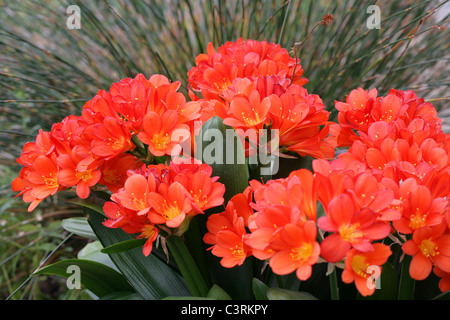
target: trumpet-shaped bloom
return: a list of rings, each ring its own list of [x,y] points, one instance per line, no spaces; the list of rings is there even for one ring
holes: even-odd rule
[[[247,234],[245,227],[245,218],[239,215],[240,212],[239,207],[243,205],[243,203],[239,203],[237,207],[235,204],[235,195],[227,204],[224,212],[218,214],[214,214],[209,217],[207,224],[208,233],[206,233],[203,239],[205,243],[212,245],[209,249],[212,253],[214,255],[221,258],[220,264],[228,269],[238,265],[242,265],[245,260],[251,253],[251,248],[247,245],[245,241]],[[247,210],[244,203],[244,211]]]
[[[86,165],[82,164],[87,158],[80,148],[75,147],[70,154],[62,154],[58,156],[57,161],[60,170],[58,174],[58,179],[61,185],[68,187],[76,187],[77,196],[82,199],[85,199],[89,196],[91,187],[95,186],[99,181],[101,177],[101,172],[95,162],[90,162]]]
[[[274,246],[275,253],[270,260],[270,266],[276,274],[284,275],[289,274],[295,271],[297,276],[300,280],[307,280],[311,275],[312,271],[312,267],[318,260],[320,253],[320,246],[316,241],[317,228],[314,221],[308,221],[301,227],[297,225],[289,224],[284,227],[280,233],[280,240]]]
[[[126,179],[123,189],[121,189],[116,193],[111,196],[114,201],[120,202],[122,206],[130,210],[136,211],[140,215],[144,215],[150,210],[150,206],[148,197],[149,193],[156,190],[156,184],[154,176],[150,174],[148,178],[146,178],[142,175],[138,174],[134,174]]]
[[[224,200],[223,196],[225,192],[225,186],[221,183],[217,181],[219,177],[211,177],[211,172],[207,172],[200,170],[193,172],[190,170],[183,170],[174,177],[174,181],[179,182],[189,193],[192,198],[192,209],[197,213],[202,213],[206,210],[223,204]]]
[[[142,166],[143,164],[139,159],[132,155],[127,153],[123,153],[109,160],[104,161],[100,167],[100,171],[102,172],[101,180],[100,178],[99,183],[106,186],[111,192],[115,193],[123,187],[128,176],[128,171],[133,170],[137,168]]]
[[[92,129],[95,139],[92,141],[91,148],[93,154],[108,160],[127,151],[134,149],[134,145],[131,141],[131,133],[127,127],[119,122],[116,118],[110,117],[106,117],[102,123],[95,124]]]
[[[148,145],[150,152],[155,156],[173,155],[178,154],[181,150],[173,149],[190,136],[190,130],[187,125],[178,123],[178,115],[176,111],[173,110],[165,111],[162,116],[154,112],[149,112],[144,116],[143,123],[143,131],[138,134],[139,139],[144,143]]]
[[[373,251],[367,252],[361,252],[352,248],[347,254],[345,260],[345,268],[342,274],[342,280],[346,283],[350,283],[354,282],[358,291],[364,296],[370,296],[375,292],[376,286],[373,282],[378,280],[378,278],[382,271],[382,266],[387,260],[392,253],[389,246],[379,243],[375,243],[373,246]],[[380,272],[375,272],[377,270]]]
[[[24,167],[21,171],[19,176],[12,181],[12,190],[20,193],[17,196],[23,195],[24,202],[30,203],[28,210],[29,212],[33,211],[40,202],[44,199],[55,194],[55,193],[64,188],[60,183],[58,177],[59,169],[56,162],[56,158],[55,154],[47,156],[43,155],[39,155],[34,159],[33,164],[29,167]]]
[[[433,270],[437,277],[441,278],[439,282],[439,288],[442,292],[446,292],[450,290],[450,272],[446,272],[437,267],[436,266]]]
[[[281,153],[291,151],[303,156],[308,155],[319,158],[333,158],[335,149],[326,141],[328,134],[328,122],[329,112],[325,110],[323,102],[318,95],[308,94],[307,90],[299,85],[286,83],[286,79],[271,75],[245,78],[237,78],[232,83],[223,93],[224,102],[218,103],[215,107],[216,114],[223,119],[225,124],[232,126],[238,129],[269,129],[276,133],[276,137],[270,136],[267,142],[257,138],[250,142],[260,148],[265,148],[276,139]]]
[[[122,228],[126,233],[133,234],[138,234],[136,238],[143,239],[147,239],[143,247],[143,253],[146,257],[152,252],[153,243],[157,237],[159,232],[157,227],[149,222],[147,218],[143,215],[137,215],[136,211],[128,209],[114,202],[106,202],[103,208],[103,210],[108,219],[103,222],[103,225],[109,228]]]
[[[321,244],[321,253],[323,258],[330,262],[337,262],[343,259],[349,250],[353,248],[363,252],[369,252],[373,250],[372,240],[377,240],[382,239],[390,233],[390,226],[383,222],[377,222],[376,214],[371,209],[365,208],[358,211],[352,199],[346,193],[333,198],[328,206],[327,215],[318,219],[318,224],[321,229],[332,234],[326,237]]]
[[[429,188],[423,185],[418,185],[415,179],[409,178],[403,182],[399,189],[399,195],[402,200],[402,215],[400,220],[394,222],[394,227],[400,232],[406,234],[411,234],[416,230],[428,226],[434,226],[440,224],[443,220],[443,214],[448,207],[448,199],[442,198],[432,198]]]
[[[160,185],[157,192],[150,192],[147,198],[152,209],[148,215],[150,221],[156,224],[166,224],[168,227],[175,228],[179,227],[184,221],[188,213],[192,210],[191,199],[186,190],[181,184],[175,182],[167,186],[165,183]]]
[[[404,253],[413,257],[411,261],[409,272],[412,278],[418,280],[423,280],[428,277],[434,265],[444,272],[449,273],[450,271],[450,234],[444,231],[448,228],[445,223],[440,224],[440,225],[432,227],[424,227],[414,231],[412,239],[405,242],[402,247]]]

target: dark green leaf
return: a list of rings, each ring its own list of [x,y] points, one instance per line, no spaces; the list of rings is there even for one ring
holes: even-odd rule
[[[108,254],[103,253],[100,251],[104,248],[103,247],[100,241],[96,240],[87,244],[78,252],[77,257],[79,259],[94,261],[108,266],[119,272],[119,271],[112,260],[111,259]]]
[[[62,221],[62,227],[66,230],[70,232],[79,236],[94,240],[97,240],[97,237],[93,231],[87,220],[87,218],[83,217],[76,217],[72,218],[69,218]]]
[[[219,182],[224,184],[226,188],[225,195],[225,202],[238,193],[243,192],[248,185],[248,172],[245,160],[245,155],[243,147],[234,129],[231,127],[224,125],[221,118],[215,116],[204,123],[196,140],[198,145],[197,154],[198,159],[205,163],[209,164],[213,170],[213,176],[219,176]]]
[[[124,252],[109,254],[112,260],[124,276],[144,299],[160,299],[169,296],[188,296],[189,292],[183,278],[164,262],[152,254],[147,257],[143,255],[142,248],[135,248]],[[104,247],[108,246],[132,239],[132,237],[120,229],[111,229],[103,226],[104,216],[97,212],[86,208],[86,211],[89,215],[89,221],[94,231]]]
[[[314,296],[307,292],[296,291],[292,291],[283,289],[275,288],[271,288],[267,290],[267,296],[269,300],[318,300]]]
[[[409,266],[412,258],[408,255],[405,255],[402,264],[400,278],[398,293],[398,299],[401,300],[412,300],[414,299],[415,287],[415,280],[409,276]]]
[[[68,201],[66,201],[70,203],[79,205],[85,208],[87,208],[95,211],[99,213],[103,214],[103,206],[104,202],[109,200],[110,199],[110,195],[108,193],[100,191],[91,191],[90,196],[86,199],[81,199],[79,198]]]
[[[256,300],[268,300],[267,296],[267,292],[269,288],[265,283],[260,280],[256,278],[254,278],[252,282],[252,286],[254,295]]]
[[[136,293],[124,292],[113,292],[115,293],[108,294],[102,297],[101,300],[143,300],[142,296]]]
[[[243,147],[237,135],[235,130],[231,127],[224,125],[222,119],[216,116],[204,123],[197,138],[197,158],[203,162],[209,164],[213,170],[213,176],[220,176],[218,181],[224,184],[226,189],[224,197],[225,199],[225,205],[235,195],[244,191],[248,184],[248,171]],[[243,265],[228,269],[221,266],[219,260],[208,251],[207,258],[208,269],[211,277],[211,283],[215,283],[225,290],[233,299],[252,299],[251,281],[253,276],[253,267],[251,258],[248,258]],[[207,216],[202,219],[202,230],[206,230],[205,224]]]
[[[106,295],[120,291],[133,293],[135,290],[122,275],[113,269],[107,266],[97,262],[87,260],[73,259],[67,259],[41,268],[32,274],[34,275],[45,274],[56,275],[68,278],[75,275],[75,273],[67,268],[74,266],[79,267],[80,273],[79,279],[82,285],[97,296],[102,297]]]
[[[450,300],[450,291],[446,291],[448,292],[445,292],[439,295],[432,299],[433,300]]]
[[[147,239],[131,239],[125,241],[114,244],[102,249],[101,252],[106,254],[117,253],[143,246],[146,240]]]
[[[215,285],[212,286],[208,293],[206,297],[209,298],[217,300],[231,300],[231,298],[222,288],[215,284]]]

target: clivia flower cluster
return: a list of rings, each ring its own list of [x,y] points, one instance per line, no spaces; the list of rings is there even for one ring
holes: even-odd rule
[[[286,275],[294,272],[300,280],[310,279],[314,264],[326,262],[343,268],[342,282],[353,283],[363,296],[373,295],[375,288],[366,284],[372,274],[368,266],[382,267],[392,255],[391,244],[400,244],[404,255],[412,256],[409,272],[412,279],[423,280],[433,272],[440,278],[439,289],[444,292],[450,289],[450,135],[443,132],[434,106],[420,98],[412,91],[391,90],[386,96],[378,96],[377,90],[356,89],[350,92],[345,102],[336,101],[337,123],[331,122],[321,97],[307,92],[300,62],[279,45],[261,41],[239,39],[215,49],[212,44],[195,59],[195,65],[188,73],[190,102],[179,90],[180,82],[172,82],[163,75],[153,75],[147,80],[142,74],[114,83],[108,91],[100,90],[95,97],[84,105],[81,116],[70,115],[52,127],[50,132],[40,131],[35,141],[26,144],[18,161],[24,167],[11,186],[21,195],[31,211],[46,198],[60,191],[73,188],[80,199],[87,199],[92,188],[108,190],[111,198],[103,207],[106,227],[117,228],[146,240],[142,253],[150,255],[155,239],[161,236],[182,235],[195,215],[208,213],[208,209],[224,206],[223,212],[209,214],[203,239],[212,254],[220,258],[223,267],[230,268],[241,265],[250,257],[265,261],[275,274]],[[196,123],[204,124],[213,117],[218,117],[238,131],[266,129],[278,130],[278,156],[313,156],[313,170],[301,169],[293,171],[286,177],[269,180],[250,180],[246,189],[227,200],[224,196],[227,187],[209,164],[188,157],[180,146],[183,141],[195,148]],[[249,147],[260,143],[242,139],[250,155]]]

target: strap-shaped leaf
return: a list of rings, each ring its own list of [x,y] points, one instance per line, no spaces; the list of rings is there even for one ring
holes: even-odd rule
[[[161,299],[168,296],[189,296],[189,291],[185,283],[184,279],[167,264],[152,254],[147,257],[143,255],[142,248],[136,248],[110,255],[112,260],[124,276],[144,299]],[[86,208],[85,211],[90,215],[88,220],[94,231],[104,247],[106,247],[132,239],[132,237],[120,229],[113,229],[103,226],[104,216],[93,210]]]
[[[97,237],[93,231],[87,220],[87,218],[83,217],[74,217],[72,218],[64,219],[62,222],[62,227],[66,230],[70,232],[79,236],[84,237],[88,239],[97,240]]]
[[[317,298],[307,292],[286,290],[286,289],[275,288],[271,288],[267,290],[267,296],[269,300],[317,300]]]
[[[256,278],[253,278],[252,283],[253,292],[256,300],[268,300],[267,296],[267,292],[269,288],[265,283],[260,280]]]
[[[204,123],[196,139],[197,143],[197,153],[196,157],[203,162],[209,164],[213,170],[213,176],[219,176],[219,182],[224,184],[226,188],[224,197],[226,202],[233,196],[238,193],[243,192],[248,185],[248,171],[245,159],[245,154],[244,149],[236,132],[233,128],[224,124],[221,118],[215,116]]]
[[[197,153],[196,157],[204,163],[209,164],[213,170],[213,176],[218,176],[220,182],[224,184],[226,189],[224,197],[225,201],[224,205],[235,195],[244,191],[248,184],[248,171],[245,159],[245,154],[243,146],[235,130],[231,127],[224,124],[221,118],[215,116],[204,123],[196,139],[197,145]],[[234,299],[251,299],[253,294],[251,287],[253,275],[253,269],[251,257],[243,265],[228,269],[221,266],[219,259],[208,252],[206,255],[206,261],[211,279],[211,284],[216,284],[222,288]],[[199,229],[206,233],[206,222],[208,214],[200,217],[199,225]],[[214,208],[208,212],[218,211],[224,208]]]
[[[115,244],[111,245],[101,250],[102,253],[107,253],[107,254],[123,252],[132,249],[143,246],[146,240],[147,239],[131,239]]]
[[[61,276],[66,278],[77,277],[73,280],[78,279],[83,287],[89,290],[97,296],[101,298],[107,295],[117,292],[121,292],[136,293],[134,289],[120,273],[109,267],[100,263],[94,261],[78,259],[67,259],[41,268],[33,273],[33,275],[45,274]],[[78,271],[75,269],[69,269],[74,267],[73,266],[79,267]],[[79,276],[74,273],[79,271]]]

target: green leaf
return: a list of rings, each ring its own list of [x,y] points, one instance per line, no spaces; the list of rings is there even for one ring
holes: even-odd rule
[[[267,291],[267,296],[269,300],[317,300],[317,298],[307,292],[295,291],[277,288],[269,288]]]
[[[244,191],[248,184],[248,171],[246,162],[244,149],[236,132],[233,128],[224,124],[221,118],[216,116],[205,122],[196,138],[197,146],[197,152],[196,157],[204,163],[209,164],[213,170],[213,176],[219,176],[219,182],[224,183],[226,190],[224,196],[225,201],[224,205],[235,195]],[[251,258],[248,258],[243,265],[228,269],[221,266],[219,259],[208,252],[206,256],[206,262],[208,267],[211,283],[215,283],[225,290],[233,299],[252,299],[251,283],[253,276],[253,267]],[[201,220],[200,230],[206,231],[206,221],[209,215],[204,215]],[[214,211],[219,208],[213,208]]]
[[[269,288],[265,283],[260,280],[256,278],[253,278],[252,283],[253,292],[256,300],[268,300],[267,296],[267,292]]]
[[[100,250],[103,253],[109,254],[114,253],[118,253],[132,249],[139,247],[142,247],[146,241],[146,239],[132,239],[114,244]]]
[[[432,300],[450,300],[450,291],[445,291],[447,292],[444,292],[433,298]]]
[[[93,240],[97,240],[97,237],[85,217],[73,217],[75,218],[70,218],[62,220],[62,227],[66,230],[72,233],[85,238]]]
[[[167,264],[152,254],[147,257],[142,253],[142,248],[135,248],[130,250],[118,253],[110,254],[111,259],[124,276],[144,299],[161,299],[168,296],[189,296],[189,291],[183,278],[173,269]],[[85,209],[89,216],[88,220],[94,231],[104,247],[132,239],[132,237],[120,229],[112,229],[105,227],[102,223],[106,217],[93,210]]]
[[[215,284],[216,285],[213,285],[206,296],[208,298],[214,299],[217,300],[232,300],[231,298],[222,288]]]
[[[415,280],[409,276],[409,266],[411,262],[412,257],[408,255],[405,255],[403,259],[401,270],[399,287],[398,292],[398,299],[401,300],[412,300],[414,299],[415,287]]]
[[[183,296],[170,296],[162,299],[160,300],[216,300],[214,299],[205,297],[201,297]]]
[[[174,258],[187,284],[192,296],[204,297],[207,293],[208,287],[194,260],[190,254],[182,238],[178,236],[171,236],[167,238],[166,242],[170,252]]]
[[[106,201],[110,200],[110,196],[108,193],[101,191],[92,191],[87,199],[82,199],[78,198],[67,201],[69,203],[76,204],[81,206],[95,211],[99,213],[103,214],[103,205]]]
[[[224,184],[226,188],[224,197],[226,203],[230,198],[238,193],[243,192],[248,185],[248,172],[245,157],[244,149],[236,132],[233,128],[224,124],[221,118],[215,116],[203,124],[199,134],[196,138],[197,146],[197,158],[203,162],[209,164],[213,170],[213,176],[219,176],[219,182]]]
[[[108,254],[103,253],[100,251],[104,248],[103,247],[100,241],[97,240],[89,243],[78,252],[77,257],[78,259],[94,261],[108,266],[119,272],[119,271],[112,260],[111,259]]]
[[[56,275],[68,278],[73,275],[75,277],[75,273],[67,269],[72,266],[76,266],[79,267],[80,273],[79,279],[82,285],[97,296],[100,297],[117,292],[128,292],[133,293],[135,290],[122,275],[113,269],[100,263],[88,260],[72,259],[67,259],[41,268],[33,273],[33,275],[45,274],[52,275]]]
[[[115,293],[108,294],[102,297],[101,300],[143,300],[142,296],[136,293],[124,292],[113,292]]]

